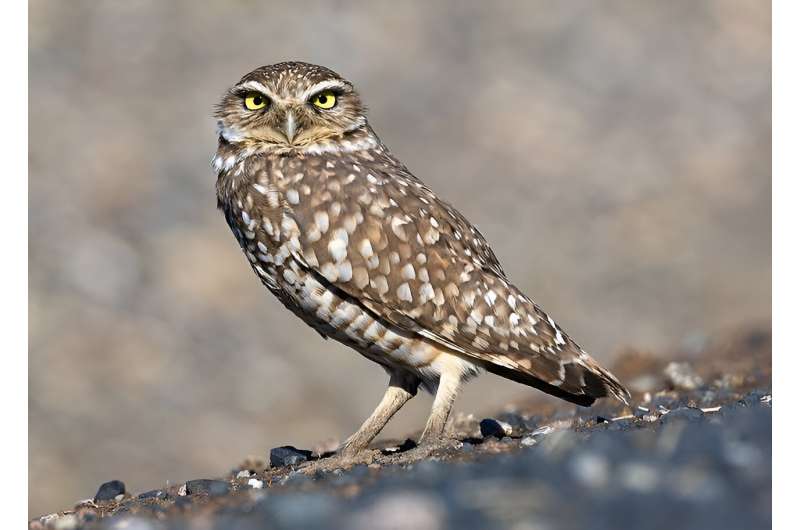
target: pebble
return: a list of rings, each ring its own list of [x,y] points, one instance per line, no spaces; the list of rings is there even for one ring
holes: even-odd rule
[[[510,430],[507,434],[513,437],[519,437],[525,432],[530,430],[535,427],[535,419],[527,419],[523,416],[517,413],[511,412],[501,413],[496,419],[499,423],[509,425]]]
[[[553,432],[554,430],[555,429],[551,426],[547,425],[538,428],[532,432],[531,431],[530,436],[544,436],[549,434]]]
[[[300,464],[309,460],[312,455],[311,451],[298,449],[292,446],[281,446],[270,450],[270,466],[274,468]]]
[[[485,438],[494,437],[500,439],[510,435],[512,432],[512,427],[507,423],[490,418],[482,419],[479,425],[481,434]]]
[[[167,497],[167,494],[162,490],[152,490],[145,492],[138,495],[138,499],[149,499],[153,498],[158,499],[163,499]]]
[[[112,480],[101,485],[98,490],[94,498],[95,502],[99,502],[116,500],[118,496],[126,494],[125,485],[122,481],[116,480]]]
[[[255,478],[250,478],[247,483],[251,488],[255,489],[259,489],[263,488],[264,483],[260,480]]]
[[[204,479],[186,481],[186,494],[189,495],[204,493],[210,496],[215,496],[227,494],[230,490],[230,485],[228,482],[220,480]]]

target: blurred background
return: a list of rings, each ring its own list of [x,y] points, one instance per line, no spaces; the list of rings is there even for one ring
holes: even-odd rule
[[[440,2],[62,1],[31,0],[29,33],[30,201],[29,515],[51,512],[93,495],[99,482],[121,478],[134,493],[189,478],[221,475],[248,455],[265,455],[270,447],[287,444],[304,447],[352,433],[378,401],[388,379],[380,368],[339,344],[324,340],[276,303],[254,276],[215,206],[214,176],[208,164],[216,146],[212,107],[224,90],[256,66],[292,59],[324,64],[354,81],[370,108],[370,121],[383,140],[410,169],[481,228],[514,281],[549,311],[589,352],[609,363],[621,349],[632,347],[659,353],[697,349],[714,334],[739,326],[769,325],[771,316],[770,3],[759,0]],[[489,375],[467,387],[455,410],[481,415],[535,394],[534,390]],[[390,425],[383,436],[403,436],[423,426],[431,398],[415,399]]]

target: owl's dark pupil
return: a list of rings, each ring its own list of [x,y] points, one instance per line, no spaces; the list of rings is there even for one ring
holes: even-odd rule
[[[320,95],[319,98],[319,102],[322,104],[326,104],[328,99],[328,96],[326,95]]]
[[[261,105],[262,103],[262,98],[259,96],[255,96],[253,99],[253,103],[256,105]]]

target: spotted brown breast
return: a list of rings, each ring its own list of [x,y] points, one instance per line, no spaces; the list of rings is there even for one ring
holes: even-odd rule
[[[382,147],[370,150],[315,156],[258,155],[240,160],[218,184],[221,206],[261,280],[291,309],[325,335],[330,335],[381,361],[382,352],[401,364],[406,351],[398,359],[397,342],[375,346],[392,332],[408,351],[412,344],[434,356],[437,351],[454,353],[500,375],[541,389],[581,405],[591,404],[595,398],[611,395],[625,401],[627,393],[614,377],[601,367],[559,328],[551,318],[508,281],[494,253],[479,232],[461,214],[440,199]],[[363,326],[379,325],[383,334],[369,336],[353,322],[361,317]],[[323,296],[336,306],[319,309]]]

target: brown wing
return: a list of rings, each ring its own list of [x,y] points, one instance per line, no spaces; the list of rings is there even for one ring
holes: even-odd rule
[[[480,233],[466,219],[391,158],[366,163],[362,160],[344,158],[329,162],[319,175],[305,175],[302,181],[316,191],[306,197],[288,190],[290,214],[299,227],[302,260],[329,282],[386,321],[475,360],[491,371],[582,405],[590,405],[596,397],[611,395],[625,401],[626,391],[613,376],[598,365],[556,325],[554,321],[506,279],[500,263]]]

